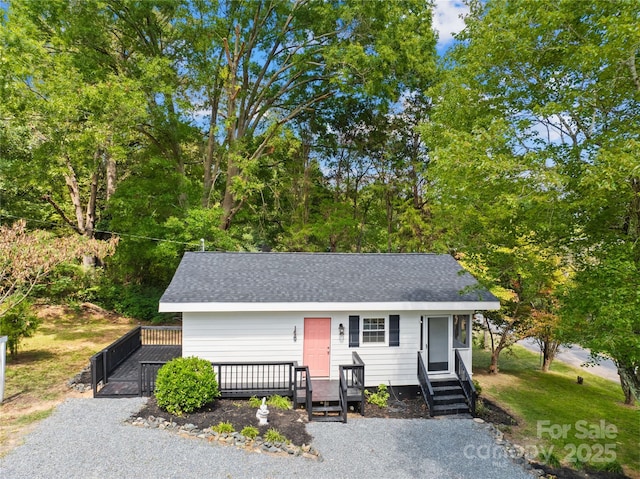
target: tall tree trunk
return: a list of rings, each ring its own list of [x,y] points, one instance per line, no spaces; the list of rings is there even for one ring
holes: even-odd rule
[[[557,353],[560,346],[560,342],[547,338],[542,341],[542,349],[543,357],[542,372],[549,372],[552,363]]]
[[[106,200],[108,201],[115,192],[116,188],[117,174],[116,163],[112,156],[107,152],[106,155],[106,166],[105,164],[106,172]]]
[[[640,401],[640,366],[636,364],[627,364],[617,361],[616,361],[619,377],[620,375],[621,384],[625,397],[625,403],[630,405],[634,403],[634,401]]]

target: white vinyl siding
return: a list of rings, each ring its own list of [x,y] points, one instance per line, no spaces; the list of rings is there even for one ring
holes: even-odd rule
[[[215,362],[295,361],[301,366],[303,362],[304,317],[331,317],[330,379],[338,380],[338,365],[352,364],[352,352],[357,352],[365,364],[366,387],[374,387],[382,383],[397,386],[417,385],[417,352],[420,348],[420,312],[400,312],[399,335],[399,347],[390,347],[385,343],[378,344],[372,343],[349,348],[348,331],[341,337],[339,333],[339,324],[348,325],[350,312],[318,311],[279,312],[259,312],[183,313],[183,355],[200,357]],[[365,311],[359,311],[361,318],[386,318],[384,327],[388,327],[388,317],[398,311]],[[467,369],[471,372],[471,355],[463,354]]]

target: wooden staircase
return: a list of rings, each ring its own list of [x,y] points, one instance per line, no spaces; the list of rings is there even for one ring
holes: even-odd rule
[[[454,378],[452,379],[430,379],[434,395],[433,400],[434,405],[431,416],[445,415],[470,414],[470,409],[465,396],[461,383],[459,379]]]
[[[314,401],[312,405],[311,415],[310,416],[312,421],[325,422],[344,422],[342,408],[338,401]]]

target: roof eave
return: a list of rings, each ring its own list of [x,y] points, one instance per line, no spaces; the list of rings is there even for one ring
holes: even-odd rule
[[[159,312],[175,313],[182,312],[253,312],[318,311],[328,312],[337,311],[459,311],[494,310],[500,309],[500,303],[496,301],[453,301],[431,302],[405,302],[159,302]]]

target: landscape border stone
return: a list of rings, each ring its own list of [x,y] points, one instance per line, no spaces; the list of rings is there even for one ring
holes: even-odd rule
[[[204,440],[226,446],[234,446],[239,449],[261,454],[265,453],[283,457],[290,456],[322,461],[320,453],[313,446],[304,444],[300,446],[286,443],[265,441],[261,436],[251,439],[238,432],[228,433],[219,433],[211,428],[199,429],[193,424],[178,425],[177,423],[162,417],[148,416],[147,418],[139,417],[126,419],[125,423],[138,427],[165,430],[176,434],[182,437]]]

